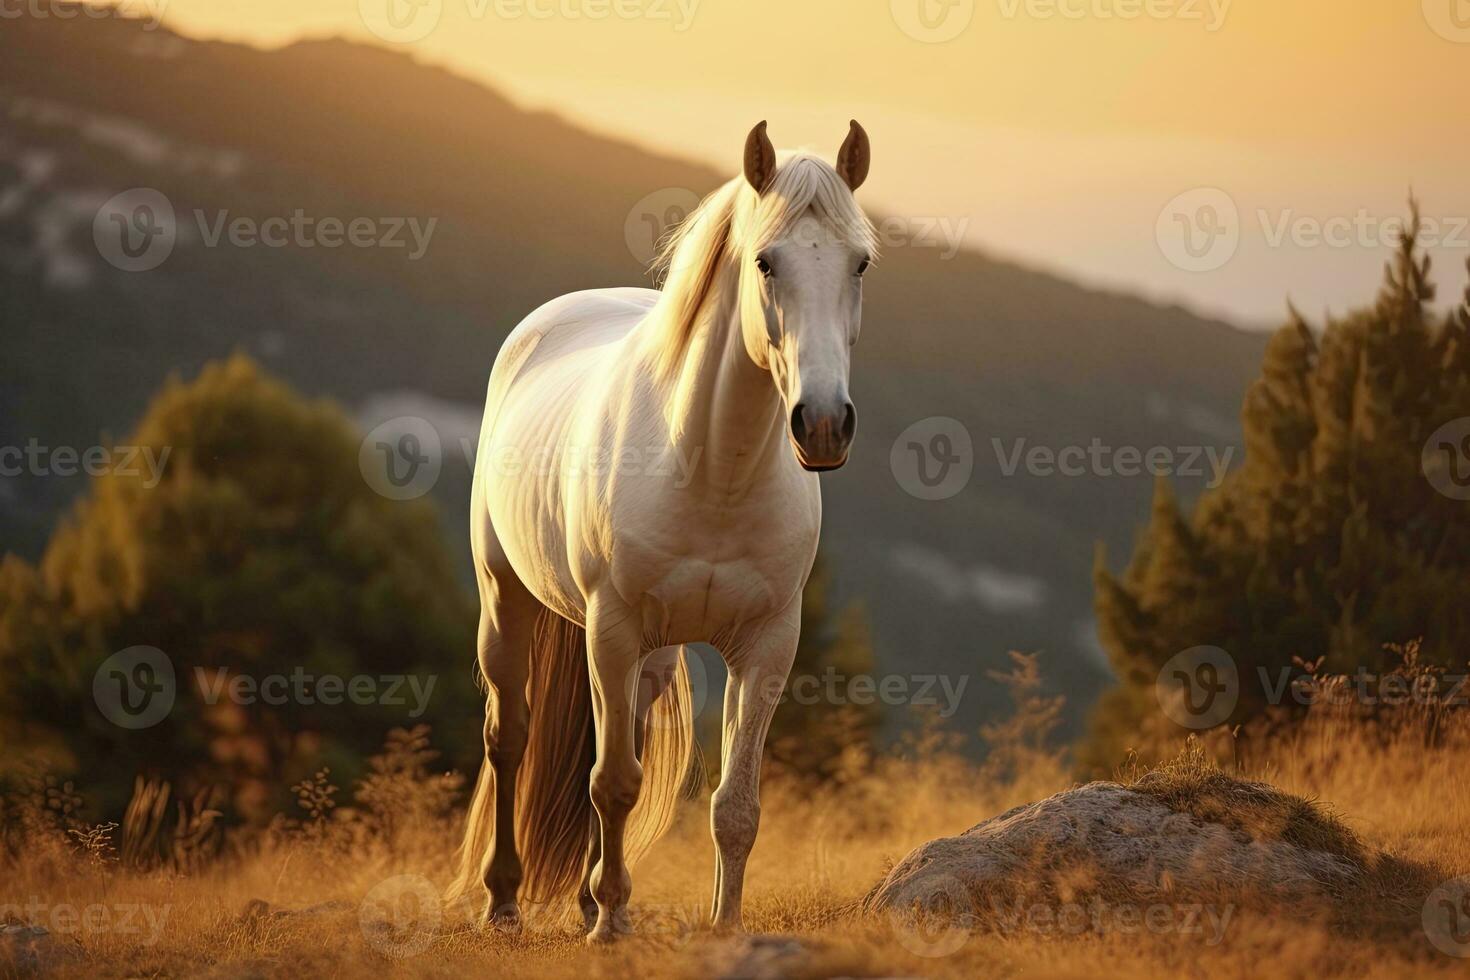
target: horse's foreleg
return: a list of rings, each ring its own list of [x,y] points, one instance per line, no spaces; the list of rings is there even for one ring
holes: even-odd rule
[[[636,752],[636,704],[641,628],[638,618],[616,599],[589,603],[587,627],[588,653],[598,754],[590,777],[590,795],[598,818],[601,840],[600,857],[590,876],[590,893],[597,906],[597,919],[587,938],[589,943],[605,943],[633,930],[626,911],[632,888],[624,851],[624,838],[628,818],[638,798],[643,774]]]
[[[649,655],[640,667],[640,678],[637,689],[637,704],[635,728],[635,753],[641,765],[647,721],[653,705],[673,683],[681,647],[674,646],[663,648]],[[599,821],[595,814],[590,822],[587,848],[578,900],[586,928],[589,932],[596,926],[597,906],[591,888],[592,873],[600,860],[601,844]]]
[[[777,621],[768,624],[753,642],[734,649],[726,657],[729,668],[724,709],[721,780],[711,802],[711,823],[718,854],[712,917],[716,928],[738,929],[742,927],[741,903],[746,861],[756,839],[760,813],[759,788],[761,758],[768,729],[794,659],[799,632],[800,600]]]

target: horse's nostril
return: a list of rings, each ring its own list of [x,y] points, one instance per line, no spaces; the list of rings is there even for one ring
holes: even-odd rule
[[[844,417],[841,428],[841,437],[844,443],[850,443],[855,433],[855,425],[856,421],[855,408],[851,402],[847,402],[844,407],[845,411]]]
[[[804,404],[798,403],[793,410],[790,424],[793,437],[799,445],[804,442],[806,435],[806,428],[804,420]]]

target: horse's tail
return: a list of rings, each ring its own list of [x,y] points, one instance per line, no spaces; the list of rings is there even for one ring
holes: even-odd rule
[[[535,904],[573,895],[579,886],[594,812],[589,793],[590,774],[595,758],[595,735],[584,629],[545,609],[537,622],[530,654],[530,676],[527,692],[530,714],[527,746],[517,780],[516,833],[523,870],[522,899]],[[681,649],[672,683],[650,712],[644,731],[643,781],[637,805],[630,817],[624,844],[631,862],[643,854],[671,824],[677,802],[696,774],[689,674]],[[451,901],[481,892],[482,865],[494,843],[494,776],[483,762],[466,819],[465,835],[457,855],[457,873],[446,898]]]

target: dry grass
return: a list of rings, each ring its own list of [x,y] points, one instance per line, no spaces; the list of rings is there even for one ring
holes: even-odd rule
[[[1389,739],[1325,724],[1303,728],[1277,746],[1249,773],[1302,799],[1254,790],[1212,768],[1199,745],[1171,767],[1119,777],[1185,811],[1255,833],[1289,839],[1365,861],[1376,873],[1336,920],[1305,924],[1240,909],[1219,943],[1169,930],[1059,936],[1026,931],[959,936],[959,948],[936,958],[885,918],[864,918],[857,907],[890,865],[923,840],[960,833],[985,818],[1073,785],[1065,760],[1017,734],[988,767],[966,762],[939,735],[918,739],[857,777],[822,790],[775,779],[766,788],[761,835],[747,874],[746,923],[751,932],[796,937],[809,951],[787,955],[778,945],[764,952],[772,976],[1166,976],[1257,977],[1267,963],[1276,977],[1381,977],[1463,975],[1469,962],[1437,953],[1418,928],[1418,902],[1437,881],[1470,872],[1470,782],[1463,777],[1467,738],[1447,735],[1431,749],[1415,738]],[[458,833],[452,782],[426,774],[421,740],[399,738],[396,755],[352,801],[277,827],[194,870],[127,870],[109,854],[108,831],[67,838],[57,821],[20,800],[8,802],[11,851],[0,873],[0,916],[50,927],[64,953],[48,962],[48,972],[62,977],[207,975],[229,977],[498,975],[539,977],[708,976],[734,966],[741,947],[703,927],[714,869],[705,798],[686,805],[669,835],[635,871],[635,916],[641,935],[607,951],[587,951],[561,910],[530,910],[528,932],[507,936],[468,929],[411,875],[443,886]],[[318,786],[302,788],[308,802],[332,798]],[[51,786],[64,808],[74,789]]]

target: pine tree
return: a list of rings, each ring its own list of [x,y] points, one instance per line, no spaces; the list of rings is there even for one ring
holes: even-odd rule
[[[860,605],[852,604],[833,614],[830,601],[830,579],[820,555],[803,593],[801,634],[785,697],[775,713],[767,742],[767,758],[779,769],[804,777],[827,780],[838,779],[859,769],[871,758],[883,713],[881,705],[867,693],[867,682],[878,680],[867,620]]]
[[[1470,301],[1436,323],[1429,260],[1416,248],[1417,207],[1410,227],[1387,268],[1384,286],[1372,307],[1330,320],[1316,333],[1295,310],[1266,347],[1260,377],[1250,388],[1241,407],[1246,459],[1219,489],[1205,493],[1186,517],[1161,480],[1148,526],[1122,575],[1113,576],[1100,551],[1094,574],[1100,636],[1120,679],[1120,689],[1104,698],[1095,715],[1091,759],[1111,765],[1130,733],[1161,722],[1152,689],[1162,665],[1179,652],[1204,644],[1224,648],[1238,665],[1241,691],[1233,723],[1260,714],[1271,700],[1269,689],[1300,660],[1325,659],[1325,670],[1383,670],[1392,662],[1383,645],[1423,637],[1422,658],[1446,666],[1465,666],[1462,638],[1470,621],[1470,503],[1436,490],[1434,466],[1470,467],[1468,459],[1442,460],[1426,442],[1443,425],[1462,418],[1470,435]]]
[[[372,491],[358,468],[360,438],[336,405],[307,401],[265,376],[245,357],[207,366],[191,384],[172,380],[156,397],[127,445],[148,448],[163,464],[156,484],[142,466],[118,467],[94,479],[88,494],[54,533],[37,568],[8,556],[0,569],[0,735],[13,758],[17,747],[76,776],[105,810],[119,810],[140,771],[176,782],[181,793],[206,782],[225,783],[233,794],[236,814],[268,816],[292,782],[325,763],[349,777],[391,728],[426,720],[460,763],[479,756],[479,697],[470,675],[475,610],[454,577],[432,509],[422,501],[393,502]],[[283,704],[205,694],[208,684],[238,676],[291,675],[297,668],[309,677],[435,677],[424,716],[406,717],[405,692],[364,703],[344,695],[337,705],[290,695]],[[173,706],[165,718],[137,731],[118,726],[94,702],[94,677],[113,654],[138,646],[154,647],[168,657],[175,674]]]

